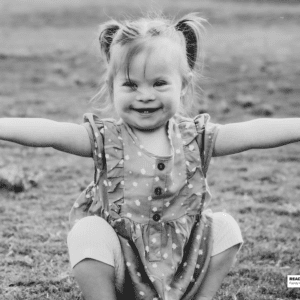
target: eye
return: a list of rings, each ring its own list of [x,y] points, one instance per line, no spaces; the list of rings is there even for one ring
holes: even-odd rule
[[[167,82],[163,80],[159,80],[155,82],[154,85],[155,86],[159,86],[157,87],[163,86],[167,84]]]
[[[134,90],[137,89],[137,84],[131,81],[127,81],[123,83],[123,86],[128,87]]]

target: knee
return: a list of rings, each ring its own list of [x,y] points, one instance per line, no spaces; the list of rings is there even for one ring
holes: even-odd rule
[[[120,246],[119,241],[117,235],[113,229],[103,218],[96,216],[91,216],[83,218],[76,223],[68,234],[67,241],[71,263],[72,267],[80,260],[84,258],[93,257],[98,257],[102,253],[108,253],[119,250]]]
[[[217,226],[229,228],[238,229],[239,231],[239,226],[235,219],[229,214],[224,212],[217,212],[213,214],[214,225],[215,223]]]
[[[72,227],[71,231],[75,230],[73,229],[77,230],[83,227],[92,229],[98,227],[110,227],[110,226],[106,220],[101,217],[97,216],[88,216],[86,217],[85,217],[76,222],[74,226]]]
[[[111,235],[111,238],[116,238],[116,234],[112,227],[102,218],[97,216],[89,216],[81,219],[75,224],[71,230],[68,235],[68,242],[74,238],[82,240],[93,238],[100,240],[105,237],[107,239],[107,235]]]
[[[105,274],[104,278],[108,279],[107,283],[112,280],[116,280],[116,287],[120,290],[122,289],[123,279],[125,275],[125,266],[120,243],[117,235],[112,227],[103,219],[97,216],[89,216],[78,221],[73,227],[68,236],[68,246],[71,265],[75,277],[79,282],[83,281],[87,278],[99,278],[99,273],[100,274]]]
[[[237,253],[241,246],[243,242],[241,231],[239,226],[235,220],[232,216],[226,213],[221,212],[213,213],[213,241],[214,239],[213,245],[213,249],[212,256],[220,253],[227,249],[231,249],[232,252]]]
[[[223,237],[231,236],[236,238],[238,239],[242,239],[241,236],[241,231],[239,226],[235,219],[230,215],[227,213],[222,212],[218,212],[213,214],[213,229],[215,233],[215,237],[219,235],[222,235],[218,238]]]

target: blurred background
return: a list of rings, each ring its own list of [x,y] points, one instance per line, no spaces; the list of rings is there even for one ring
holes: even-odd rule
[[[123,19],[139,17],[152,13],[161,13],[176,19],[190,12],[197,12],[208,21],[204,46],[205,60],[201,85],[203,91],[194,114],[205,112],[211,113],[212,122],[227,123],[262,117],[300,117],[300,1],[271,1],[187,0],[133,1],[74,0],[70,1],[48,0],[0,0],[0,117],[43,117],[56,120],[81,123],[83,113],[96,110],[90,100],[99,91],[99,78],[102,73],[97,32],[99,24],[112,18]],[[5,142],[0,143],[0,299],[80,299],[81,295],[71,275],[66,244],[66,236],[69,229],[68,212],[79,194],[93,178],[93,161],[57,152],[51,149],[28,148]],[[254,151],[213,159],[209,171],[208,180],[213,196],[211,207],[214,211],[226,211],[232,214],[240,224],[245,241],[236,265],[229,274],[215,299],[229,300],[276,299],[300,299],[299,289],[286,289],[286,275],[300,274],[300,239],[299,235],[300,197],[300,149],[297,143],[285,147],[261,151]]]
[[[7,56],[24,59],[18,66],[22,72],[16,73],[8,67],[3,59],[2,72],[2,90],[7,85],[7,76],[19,76],[19,80],[9,81],[9,89],[23,83],[31,77],[38,82],[40,87],[51,80],[53,86],[72,85],[91,88],[78,96],[89,99],[97,90],[100,75],[102,71],[99,59],[98,24],[111,18],[124,19],[143,16],[151,12],[164,14],[176,19],[189,12],[197,12],[208,20],[207,33],[203,47],[206,54],[205,67],[203,75],[207,78],[201,84],[205,90],[209,86],[207,92],[199,101],[199,112],[213,108],[216,103],[225,111],[230,111],[230,101],[234,99],[242,105],[247,105],[247,101],[251,102],[250,106],[256,106],[260,100],[254,99],[243,85],[232,93],[232,87],[236,88],[235,84],[227,85],[236,76],[244,83],[243,75],[255,77],[251,79],[258,84],[264,81],[267,99],[271,94],[273,105],[275,105],[273,91],[277,90],[276,76],[281,72],[287,71],[285,81],[280,83],[285,89],[295,81],[292,77],[289,83],[290,72],[298,72],[297,58],[300,47],[299,29],[300,21],[300,10],[299,1],[240,1],[192,0],[183,1],[175,0],[130,1],[76,0],[71,1],[45,0],[41,1],[37,0],[2,0],[0,4],[0,54],[3,58]],[[40,60],[48,65],[37,72],[36,60]],[[223,84],[227,86],[220,96],[215,88]],[[31,68],[27,68],[25,57],[29,60],[35,56],[35,61],[30,64]],[[275,113],[276,109],[268,102],[270,113]],[[216,98],[212,103],[208,103],[207,98]],[[284,71],[279,65],[284,63],[286,66]],[[212,92],[211,83],[215,84]]]

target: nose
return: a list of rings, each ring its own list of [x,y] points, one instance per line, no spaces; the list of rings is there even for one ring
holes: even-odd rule
[[[145,102],[152,101],[156,99],[156,97],[152,90],[147,88],[148,89],[144,88],[139,90],[137,96],[136,94],[136,99],[137,101],[141,101]]]

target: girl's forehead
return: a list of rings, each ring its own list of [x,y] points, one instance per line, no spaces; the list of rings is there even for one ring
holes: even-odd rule
[[[146,49],[138,54],[134,57],[133,56],[131,66],[134,67],[152,68],[159,69],[171,68],[175,66],[178,66],[178,61],[179,57],[177,52],[171,49],[162,48],[158,47],[157,47],[150,49],[146,50]]]
[[[124,71],[128,74],[135,70],[143,71],[145,75],[148,72],[161,72],[163,73],[178,68],[179,71],[180,61],[184,56],[181,55],[183,51],[179,44],[175,43],[171,40],[167,38],[156,38],[151,41],[149,41],[143,44],[139,44],[139,46],[135,48],[125,45],[126,46],[121,46],[115,55],[117,58],[118,62],[115,62],[120,66],[117,66],[118,71]]]

